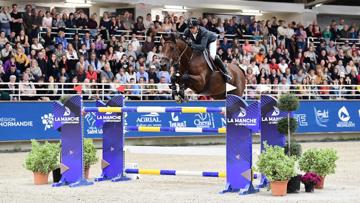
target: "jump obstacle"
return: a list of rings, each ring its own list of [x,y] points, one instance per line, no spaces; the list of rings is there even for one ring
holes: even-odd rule
[[[244,100],[237,96],[233,95],[228,95],[226,102],[226,107],[157,107],[151,106],[145,107],[124,107],[123,96],[118,96],[114,97],[105,104],[99,101],[97,103],[97,107],[82,107],[82,101],[81,96],[75,96],[66,101],[64,105],[58,102],[54,103],[54,127],[57,128],[61,127],[62,153],[61,167],[62,177],[61,181],[52,186],[68,185],[71,187],[93,184],[84,179],[83,168],[83,151],[82,147],[83,125],[82,112],[97,112],[97,124],[103,127],[103,146],[102,173],[100,177],[95,181],[111,180],[115,182],[129,179],[123,173],[142,174],[165,175],[186,175],[208,177],[226,177],[226,189],[222,192],[240,192],[240,194],[250,194],[258,191],[253,185],[252,181],[254,177],[252,170],[252,132],[259,131],[261,122],[261,144],[264,141],[271,145],[277,145],[284,146],[285,142],[284,136],[273,130],[275,120],[287,114],[276,109],[276,99],[265,95],[261,99],[261,114],[260,111],[260,103],[256,101],[249,106]],[[124,135],[126,131],[149,132],[186,132],[201,133],[208,132],[227,133],[226,138],[226,173],[222,172],[211,172],[141,169],[125,169],[124,164]],[[154,112],[159,113],[178,112],[185,113],[225,113],[226,110],[226,116],[227,124],[226,128],[188,128],[158,127],[124,126],[123,120],[125,112],[152,113]],[[264,187],[267,183],[266,177],[262,176],[260,187]]]

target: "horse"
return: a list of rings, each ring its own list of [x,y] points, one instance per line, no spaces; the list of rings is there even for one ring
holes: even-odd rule
[[[197,94],[209,96],[216,100],[221,99],[225,99],[227,93],[233,94],[241,97],[243,95],[245,87],[245,75],[242,69],[238,66],[234,64],[228,64],[229,75],[233,78],[228,83],[236,89],[226,92],[226,84],[222,74],[219,70],[211,70],[202,52],[191,48],[191,46],[183,39],[177,36],[173,32],[172,34],[163,37],[165,41],[161,54],[161,64],[174,66],[177,72],[171,79],[172,94],[178,102],[183,102],[186,98],[184,93],[185,89],[189,88]],[[176,83],[180,85],[180,90],[177,92]]]

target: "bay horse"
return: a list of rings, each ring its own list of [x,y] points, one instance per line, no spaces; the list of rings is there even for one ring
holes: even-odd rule
[[[221,72],[217,70],[211,71],[202,52],[197,50],[193,50],[190,46],[184,39],[180,38],[173,33],[169,35],[163,36],[165,41],[161,55],[162,56],[161,63],[173,66],[177,69],[177,77],[173,76],[171,80],[172,84],[173,95],[179,103],[187,99],[184,94],[185,89],[189,88],[198,94],[209,96],[215,99],[225,99],[227,94],[226,89],[226,84]],[[232,64],[228,64],[228,69],[229,75],[233,78],[228,82],[237,89],[227,92],[241,97],[243,95],[245,87],[245,75],[239,66]],[[176,83],[178,83],[180,87],[179,93],[176,89]]]

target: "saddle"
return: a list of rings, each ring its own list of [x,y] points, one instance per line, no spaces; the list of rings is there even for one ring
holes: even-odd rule
[[[211,57],[210,58],[210,54],[208,50],[209,49],[205,49],[203,52],[203,55],[207,63],[209,68],[210,68],[211,71],[217,70],[218,69],[215,64]]]

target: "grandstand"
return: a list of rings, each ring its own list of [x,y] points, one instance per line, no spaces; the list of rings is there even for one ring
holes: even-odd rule
[[[360,157],[356,155],[359,151],[360,107],[360,1],[338,0],[92,0],[18,0],[0,1],[0,202],[182,202],[311,202],[360,202],[359,177]],[[282,192],[276,193],[275,184],[282,184]],[[208,33],[208,41],[198,33]],[[276,148],[268,150],[267,144]]]
[[[174,72],[172,67],[161,67],[159,54],[165,42],[160,37],[168,32],[183,32],[186,27],[186,19],[191,15],[197,16],[205,28],[218,34],[219,40],[217,52],[225,63],[236,64],[246,72],[247,88],[244,95],[248,98],[256,97],[263,91],[275,95],[291,91],[306,99],[316,98],[347,99],[358,99],[360,79],[359,67],[360,59],[358,18],[354,16],[341,16],[347,7],[346,1],[312,1],[303,3],[287,1],[277,2],[266,2],[261,5],[264,10],[240,9],[236,12],[227,8],[215,10],[210,3],[201,7],[193,5],[160,7],[141,3],[131,4],[110,2],[111,7],[104,5],[103,1],[93,2],[70,1],[65,3],[66,8],[55,2],[44,7],[44,3],[2,5],[0,43],[1,54],[0,71],[0,90],[2,100],[54,100],[60,95],[75,93],[73,86],[83,85],[83,93],[89,100],[124,93],[131,99],[152,100],[159,99],[159,92],[170,94],[165,99],[171,99],[171,95],[166,86],[159,84],[161,77],[166,77],[166,82],[170,83],[170,77]],[[261,4],[251,1],[243,1],[245,7],[259,6]],[[287,9],[301,9],[296,13],[288,11],[283,12]],[[198,100],[197,96],[189,93],[192,100]],[[138,85],[130,84],[132,77]],[[139,74],[140,69],[145,70],[146,74]],[[105,71],[106,67],[110,67],[110,71]],[[123,85],[121,92],[117,89]],[[268,5],[278,5],[274,8]],[[133,90],[140,87],[140,91]],[[211,99],[205,97],[199,99]]]

